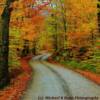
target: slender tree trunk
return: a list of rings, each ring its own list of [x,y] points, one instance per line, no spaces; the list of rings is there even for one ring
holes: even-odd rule
[[[98,18],[98,25],[99,37],[100,35],[100,0],[98,0],[97,8],[98,10],[97,16]]]
[[[36,41],[33,41],[32,53],[34,55],[36,55]]]
[[[55,36],[55,50],[56,52],[59,48],[58,47],[58,28],[56,23],[55,26],[55,33],[56,31],[54,38]]]
[[[58,0],[58,1],[60,4],[61,10],[62,22],[64,31],[63,40],[63,49],[66,49],[67,47],[67,45],[65,45],[67,41],[67,37],[66,33],[67,31],[67,27],[66,14],[66,8],[64,6],[64,2],[62,0]]]
[[[2,24],[1,22],[2,26],[1,30],[2,34],[2,40],[1,55],[1,59],[0,64],[1,62],[0,69],[0,88],[2,88],[7,85],[9,84],[10,80],[8,67],[8,63],[9,49],[9,26],[11,11],[10,7],[9,9],[10,1],[8,0],[6,2],[6,7],[5,7],[3,12],[1,16],[1,18]]]

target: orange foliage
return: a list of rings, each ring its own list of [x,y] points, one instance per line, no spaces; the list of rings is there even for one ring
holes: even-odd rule
[[[78,46],[86,45],[88,44],[89,46],[89,39],[88,41],[89,35],[91,38],[91,33],[96,31],[97,27],[97,5],[96,7],[97,3],[96,0],[71,0],[69,1],[65,0],[66,12],[66,18],[68,25],[67,32],[68,30],[67,36],[68,34],[68,39],[69,41],[67,42],[70,42],[69,45],[80,45]]]
[[[42,28],[43,30],[43,24],[44,18],[40,13],[41,8],[45,7],[46,6],[48,2],[43,5],[38,5],[37,7],[38,9],[33,8],[30,6],[33,6],[35,2],[34,0],[29,0],[23,1],[25,0],[21,0],[14,2],[11,6],[14,8],[13,13],[12,11],[10,26],[13,27],[19,27],[21,31],[21,39],[25,39],[33,41],[32,40],[36,38],[37,38],[39,31],[41,31]]]
[[[6,0],[0,0],[0,15],[1,15],[4,9],[5,3]]]

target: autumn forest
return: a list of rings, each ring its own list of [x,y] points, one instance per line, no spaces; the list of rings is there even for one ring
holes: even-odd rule
[[[32,72],[32,70],[28,64],[29,60],[38,55],[46,54],[50,53],[52,55],[46,59],[49,63],[58,64],[58,63],[67,68],[74,71],[79,71],[77,72],[82,73],[85,75],[87,72],[92,78],[92,74],[93,75],[97,77],[93,80],[99,84],[100,84],[100,0],[0,0],[0,88],[4,93],[3,97],[1,98],[5,98],[5,91],[1,89],[5,89],[7,85],[10,89],[6,91],[8,91],[12,91],[14,86],[18,88],[17,80],[21,85],[20,81],[24,81],[22,87],[20,87],[24,89],[20,90],[21,91],[25,90],[24,84],[26,87],[28,83],[28,82],[31,78]],[[12,87],[11,84],[17,84]],[[1,100],[7,100],[9,99],[0,99]],[[10,99],[13,100],[20,100],[18,99]]]

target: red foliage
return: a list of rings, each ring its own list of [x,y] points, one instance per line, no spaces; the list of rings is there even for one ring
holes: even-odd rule
[[[91,80],[97,84],[99,84],[100,86],[100,75],[97,75],[91,72],[87,71],[77,70],[77,72],[78,72],[82,75]]]
[[[0,100],[20,100],[20,98],[22,95],[24,91],[27,87],[29,80],[31,79],[31,75],[32,71],[28,64],[29,59],[31,58],[29,57],[25,57],[27,58],[22,58],[21,60],[21,64],[23,71],[22,73],[17,76],[12,78],[10,86],[9,86],[3,90],[0,91]],[[16,70],[15,73],[16,75]],[[18,71],[17,73],[19,73]],[[13,73],[14,75],[14,72]]]
[[[32,56],[28,56],[21,59],[21,66],[24,72],[29,73],[31,73],[32,70],[31,69],[29,66],[28,62],[26,61],[29,61],[31,57]]]
[[[16,78],[17,76],[23,72],[21,68],[13,68],[15,69],[11,69],[10,74],[10,78],[13,79],[11,78]]]

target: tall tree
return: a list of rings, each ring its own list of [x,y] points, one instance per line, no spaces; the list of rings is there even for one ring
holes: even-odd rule
[[[100,34],[100,0],[98,0],[97,9],[98,7],[98,15],[97,13],[98,17],[98,29]],[[99,36],[100,36],[100,35],[99,34]]]
[[[4,9],[1,15],[1,19],[0,23],[1,21],[1,25],[2,41],[1,53],[2,55],[1,54],[0,65],[1,63],[0,68],[0,88],[1,88],[7,85],[7,83],[8,85],[10,81],[9,72],[9,68],[8,70],[9,66],[8,64],[9,48],[9,30],[11,15],[13,10],[22,10],[23,14],[24,12],[25,18],[27,18],[25,17],[32,18],[30,17],[34,15],[34,9],[35,10],[41,10],[41,8],[42,8],[49,4],[49,1],[47,0],[44,4],[44,2],[41,4],[34,6],[34,1],[36,0],[5,0],[5,4],[2,5],[4,5]],[[21,16],[21,19],[24,20],[24,17]],[[19,5],[16,4],[20,3],[19,4]],[[32,11],[33,13],[31,13]]]
[[[66,11],[65,0],[58,0],[58,2],[60,9],[60,13],[62,14],[60,14],[62,18],[60,19],[62,19],[63,31],[62,29],[63,33],[63,48],[65,49],[67,47],[66,43],[67,43],[66,39],[67,41],[67,34],[66,36],[67,28],[67,24],[66,15]]]
[[[2,45],[1,50],[2,56],[1,54],[1,59],[0,64],[1,62],[0,69],[0,88],[1,88],[8,84],[10,81],[9,73],[8,68],[8,63],[9,49],[9,26],[10,20],[12,9],[10,6],[12,2],[13,4],[14,0],[6,0],[5,7],[1,16],[1,22],[2,26],[1,24],[2,28],[1,26],[2,38]]]

